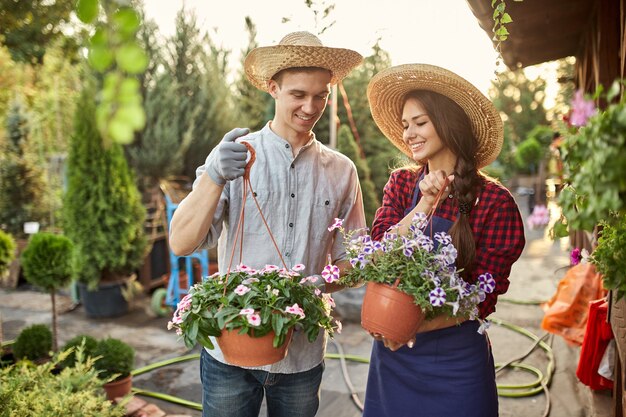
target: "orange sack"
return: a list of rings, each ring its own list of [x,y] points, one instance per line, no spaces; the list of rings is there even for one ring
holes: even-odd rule
[[[590,263],[576,265],[570,268],[559,283],[555,295],[547,302],[541,305],[545,313],[541,326],[544,330],[561,336],[569,343],[573,345],[582,345],[584,337],[589,311],[589,303],[605,296],[606,292],[602,284],[602,276],[596,270],[594,265]]]

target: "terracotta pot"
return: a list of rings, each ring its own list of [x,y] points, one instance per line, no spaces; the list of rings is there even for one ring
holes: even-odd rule
[[[226,361],[232,365],[243,366],[257,366],[268,365],[279,361],[285,358],[287,354],[288,348],[293,332],[293,327],[289,331],[283,344],[277,348],[273,348],[273,339],[276,334],[272,331],[263,337],[252,337],[247,334],[238,334],[239,329],[222,331],[222,335],[216,339]]]
[[[424,319],[424,314],[421,308],[414,303],[414,298],[386,284],[370,282],[367,286],[361,309],[361,326],[370,333],[377,333],[395,342],[404,344],[414,337],[420,324]]]
[[[127,377],[111,382],[104,384],[103,387],[106,393],[106,396],[109,401],[115,401],[115,399],[123,397],[131,392],[132,382],[132,375],[128,375]]]

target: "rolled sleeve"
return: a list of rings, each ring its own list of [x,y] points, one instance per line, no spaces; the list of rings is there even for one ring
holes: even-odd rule
[[[481,236],[477,242],[476,257],[472,274],[473,280],[483,273],[491,273],[497,283],[495,289],[479,306],[479,314],[483,319],[495,311],[498,296],[505,293],[510,285],[509,277],[513,263],[519,258],[525,245],[524,229],[522,220],[517,206],[511,195],[502,200],[500,204],[495,205],[486,212],[485,221],[481,228]]]

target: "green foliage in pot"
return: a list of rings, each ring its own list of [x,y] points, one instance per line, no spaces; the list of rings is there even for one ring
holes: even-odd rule
[[[0,370],[0,417],[48,417],[53,416],[76,417],[92,416],[105,417],[121,417],[125,415],[125,408],[123,404],[114,405],[106,399],[101,389],[102,381],[98,378],[97,371],[94,367],[94,359],[85,356],[79,348],[76,353],[77,360],[74,366],[66,368],[57,374],[53,373],[66,358],[70,352],[62,352],[46,363],[38,366],[30,366],[24,363],[20,363]]]
[[[590,258],[592,263],[596,265],[597,269],[602,275],[605,288],[617,291],[617,298],[620,299],[626,295],[626,215],[622,215],[617,218],[613,218],[611,222],[606,221],[601,222],[602,230],[598,241],[598,245],[594,250]]]
[[[20,332],[13,345],[13,352],[16,359],[28,359],[32,361],[49,357],[49,353],[52,348],[52,334],[50,330],[46,325],[40,324],[36,324],[25,328]]]
[[[67,168],[68,172],[68,186],[64,201],[64,233],[75,243],[77,251],[77,272],[79,281],[88,285],[90,289],[95,289],[100,281],[117,281],[129,276],[143,262],[147,243],[143,227],[145,216],[145,209],[120,145],[115,143],[105,146],[96,126],[95,93],[93,88],[89,83],[83,90],[76,110],[74,131],[72,136]]]
[[[119,339],[109,337],[99,341],[94,351],[94,355],[99,356],[95,363],[96,369],[100,372],[99,377],[108,382],[121,379],[129,375],[134,368],[135,350],[129,345]]]
[[[626,94],[617,102],[613,102],[620,90],[620,82],[614,82],[606,96],[606,102],[611,103],[602,111],[592,113],[588,111],[586,123],[564,135],[565,139],[561,147],[566,185],[561,192],[558,199],[565,220],[554,227],[555,236],[566,236],[568,227],[573,230],[592,230],[601,221],[606,221],[613,218],[612,213],[626,213],[626,143]]]
[[[10,265],[15,258],[15,254],[16,244],[14,239],[10,234],[0,230],[0,279],[5,275],[8,270]]]
[[[67,286],[71,281],[74,275],[74,263],[73,258],[74,246],[70,239],[65,236],[42,232],[32,236],[21,257],[21,261],[25,278],[30,283],[41,288],[49,293],[51,297],[53,349],[57,351],[57,317],[55,295],[56,291]]]
[[[89,335],[83,334],[74,337],[65,343],[61,350],[66,351],[72,349],[60,364],[61,367],[71,367],[75,366],[77,361],[76,350],[80,347],[85,357],[96,357],[95,353],[98,343],[97,339]]]

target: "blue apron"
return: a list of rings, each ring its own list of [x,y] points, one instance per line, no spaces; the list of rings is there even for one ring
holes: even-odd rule
[[[394,352],[384,347],[383,342],[374,341],[371,356],[365,399],[364,417],[416,417],[420,416],[437,417],[492,417],[498,415],[498,400],[495,379],[494,362],[489,341],[486,335],[478,334],[479,323],[475,321],[466,321],[460,325],[417,334],[413,349],[404,346]],[[454,222],[434,215],[431,223],[427,227],[428,232],[447,232]],[[417,181],[411,208],[406,209],[405,216],[416,206],[420,193],[418,185],[424,174]]]

